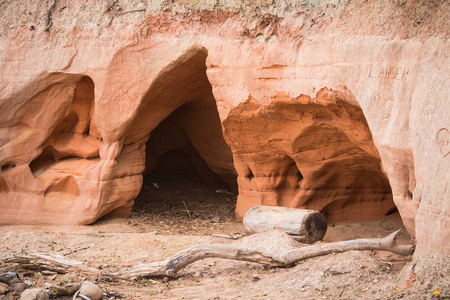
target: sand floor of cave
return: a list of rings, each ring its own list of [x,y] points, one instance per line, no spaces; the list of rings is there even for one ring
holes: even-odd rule
[[[177,182],[158,182],[159,189],[146,182],[129,218],[102,220],[89,226],[0,226],[0,253],[6,255],[34,249],[45,251],[55,251],[67,257],[84,261],[89,265],[107,270],[115,270],[129,266],[164,259],[187,247],[200,243],[231,243],[235,241],[210,236],[213,234],[226,234],[245,233],[243,225],[236,221],[233,213],[236,197],[206,185],[181,180]],[[105,278],[72,273],[50,276],[40,276],[36,271],[34,276],[28,278],[38,287],[42,287],[45,280],[55,285],[61,282],[79,282],[85,279],[95,280],[104,290],[121,294],[127,299],[252,299],[257,298],[276,299],[351,299],[358,297],[370,299],[384,298],[401,292],[396,290],[398,272],[412,257],[402,257],[385,252],[353,252],[324,256],[303,261],[291,268],[267,268],[253,263],[209,259],[197,262],[180,272],[180,276],[176,279],[154,278],[147,283],[112,282]],[[397,214],[378,221],[335,225],[330,224],[325,240],[327,242],[366,237],[382,237],[403,226]],[[0,263],[0,271],[19,271],[22,275],[25,270]],[[400,237],[400,243],[409,243],[409,237],[404,231]],[[146,199],[151,194],[153,201]]]

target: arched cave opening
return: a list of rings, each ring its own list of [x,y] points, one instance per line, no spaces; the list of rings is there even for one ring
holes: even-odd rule
[[[224,122],[225,137],[232,147],[235,154],[235,164],[238,172],[239,192],[236,213],[241,220],[249,208],[256,205],[274,205],[317,210],[322,212],[329,223],[335,223],[377,220],[396,212],[389,181],[384,173],[379,153],[375,146],[368,124],[362,111],[355,99],[349,99],[350,93],[342,93],[324,88],[318,92],[316,98],[303,95],[295,99],[281,95],[275,98],[262,110],[259,103],[251,99],[232,110]],[[244,117],[246,126],[241,126]]]
[[[176,218],[180,221],[185,220],[235,220],[234,210],[236,202],[237,176],[233,163],[232,153],[223,136],[222,128],[211,86],[206,75],[206,62],[207,51],[203,48],[197,48],[187,53],[161,73],[147,92],[137,116],[127,133],[130,140],[138,140],[137,132],[141,134],[147,130],[147,136],[142,138],[145,142],[145,167],[142,188],[134,203],[133,213],[141,216],[151,223],[166,225]],[[179,223],[171,226],[183,226]]]

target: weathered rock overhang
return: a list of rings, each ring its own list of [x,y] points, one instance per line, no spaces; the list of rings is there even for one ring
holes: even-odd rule
[[[285,205],[320,209],[333,221],[379,218],[397,207],[410,234],[417,239],[417,256],[432,252],[449,253],[449,186],[448,123],[449,41],[441,36],[410,38],[401,35],[385,37],[365,31],[350,35],[333,23],[314,10],[307,13],[293,13],[282,19],[254,16],[250,21],[241,19],[234,13],[194,13],[188,18],[172,13],[158,13],[146,20],[145,26],[133,19],[133,13],[106,19],[105,30],[99,33],[92,30],[61,27],[65,17],[55,15],[51,31],[31,30],[26,26],[15,28],[2,39],[4,46],[0,53],[0,135],[0,223],[5,224],[89,224],[104,216],[123,216],[129,213],[142,184],[142,173],[153,164],[146,150],[158,144],[152,142],[166,122],[171,122],[180,128],[208,168],[232,188],[237,172],[239,189],[238,212],[240,216],[253,204]],[[137,25],[132,29],[119,27],[127,22]],[[153,149],[154,161],[159,157],[158,149]]]
[[[233,150],[235,166],[238,173],[239,193],[236,212],[240,220],[250,207],[257,205],[268,205],[297,207],[318,210],[324,214],[328,222],[336,222],[379,219],[395,210],[389,181],[381,169],[381,160],[363,113],[348,91],[340,92],[324,88],[317,92],[314,98],[304,95],[294,99],[284,94],[275,94],[268,105],[260,105],[251,99],[232,109],[224,123],[225,138]]]

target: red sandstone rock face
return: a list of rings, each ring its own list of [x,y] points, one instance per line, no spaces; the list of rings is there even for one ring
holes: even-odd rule
[[[285,6],[279,9],[279,19],[259,14],[241,17],[233,13],[189,11],[186,16],[169,12],[152,12],[149,3],[146,20],[138,13],[114,14],[100,5],[84,11],[78,2],[58,1],[49,33],[44,31],[46,12],[37,4],[17,1],[2,6],[9,18],[3,17],[0,58],[0,224],[89,224],[104,216],[126,216],[142,186],[142,174],[161,168],[181,168],[213,183],[224,183],[234,190],[238,187],[237,215],[240,219],[249,207],[257,204],[302,207],[321,210],[330,222],[379,218],[397,207],[410,234],[417,239],[416,257],[432,252],[450,253],[449,202],[449,123],[448,86],[450,70],[448,39],[441,38],[447,33],[445,22],[448,6],[433,9],[434,20],[419,26],[412,20],[391,17],[395,11],[404,18],[422,13],[409,3],[403,8],[375,0],[356,8],[366,15],[350,14],[355,5],[312,9],[301,12]],[[16,12],[33,9],[26,19],[14,18]],[[392,32],[377,31],[381,23],[396,29]],[[127,2],[119,11],[132,11],[137,8]]]
[[[345,99],[350,95],[324,89],[318,92],[315,99],[303,95],[295,99],[282,95],[276,95],[267,106],[262,107],[251,99],[232,110],[224,122],[225,137],[233,150],[236,169],[238,171],[239,195],[236,212],[238,217],[242,219],[246,211],[254,205],[276,205],[312,209],[322,211],[329,222],[382,218],[395,208],[389,183],[381,168],[381,160],[373,142],[371,134],[364,116],[360,108],[354,105],[354,99]]]

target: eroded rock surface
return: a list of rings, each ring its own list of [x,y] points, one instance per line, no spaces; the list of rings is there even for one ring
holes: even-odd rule
[[[60,0],[53,9],[49,28],[45,22],[51,2],[2,2],[0,66],[0,224],[89,224],[104,216],[127,216],[142,186],[142,174],[169,167],[190,170],[206,181],[225,183],[230,189],[239,191],[236,213],[239,218],[253,205],[278,205],[321,210],[330,222],[379,218],[398,209],[411,236],[417,239],[417,257],[432,252],[450,253],[449,202],[450,133],[448,95],[450,70],[448,32],[449,8],[445,1],[365,2],[326,1],[305,5],[256,3],[247,6],[237,0],[216,11],[201,10],[216,5],[207,1],[196,8],[188,1],[184,5],[153,2],[116,2],[110,7],[108,3]]]
[[[381,218],[395,208],[389,183],[381,168],[381,161],[362,111],[355,103],[354,99],[346,99],[347,95],[324,88],[318,92],[315,99],[303,95],[294,99],[285,95],[275,95],[267,106],[262,107],[252,100],[241,104],[232,110],[224,122],[225,136],[233,151],[240,189],[237,207],[237,214],[240,219],[250,207],[260,204],[299,207],[322,211],[329,222]]]

